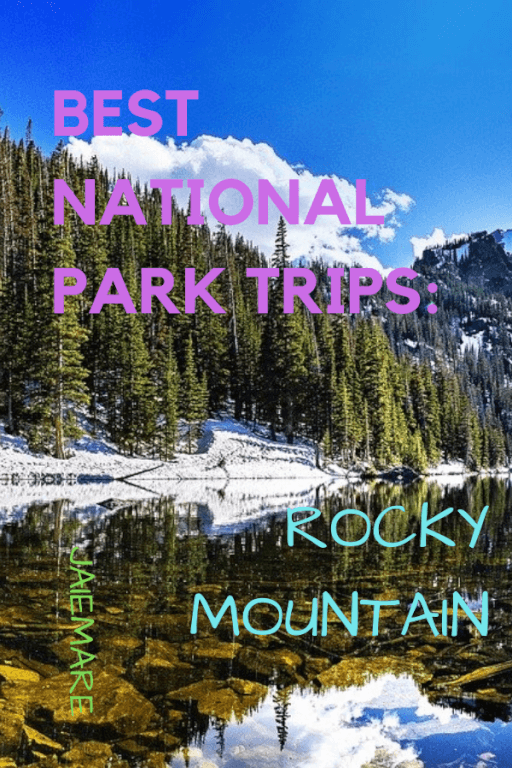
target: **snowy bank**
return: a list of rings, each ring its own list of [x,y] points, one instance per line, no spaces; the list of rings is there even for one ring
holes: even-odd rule
[[[365,471],[364,467],[347,469],[324,461],[321,470],[317,465],[316,451],[311,442],[303,440],[293,445],[287,444],[283,437],[275,441],[268,438],[263,427],[251,428],[226,416],[221,419],[210,419],[206,421],[195,453],[177,452],[174,458],[168,461],[140,456],[129,457],[123,455],[107,440],[86,435],[73,443],[70,458],[64,460],[42,455],[34,455],[23,438],[8,435],[0,424],[0,484],[6,488],[11,485],[23,487],[24,492],[35,499],[63,497],[58,488],[67,487],[66,498],[83,495],[84,490],[71,493],[69,489],[77,484],[85,488],[85,484],[109,484],[109,495],[126,499],[126,492],[113,494],[113,484],[122,485],[119,481],[127,479],[136,485],[158,487],[158,492],[165,493],[163,485],[199,480],[213,482],[267,480],[278,481],[299,479],[306,481],[306,485],[318,485],[331,482],[333,478],[361,482]],[[462,462],[446,462],[427,470],[426,477],[439,482],[470,474]],[[371,477],[393,480],[385,471]],[[407,480],[399,476],[398,483]],[[50,492],[49,487],[54,487],[55,493]]]
[[[316,466],[315,451],[312,446],[303,442],[296,445],[271,440],[230,418],[208,420],[204,426],[197,452],[193,454],[177,453],[173,460],[165,462],[152,458],[123,456],[105,440],[98,440],[85,436],[74,443],[71,457],[63,460],[31,453],[24,438],[8,436],[2,428],[0,435],[0,478],[10,482],[15,481],[53,484],[52,475],[58,475],[57,483],[83,482],[92,477],[114,480],[141,473],[139,477],[145,481],[163,480],[170,481],[204,479],[308,478],[322,480],[334,474],[346,475],[346,471],[333,466],[324,471]]]

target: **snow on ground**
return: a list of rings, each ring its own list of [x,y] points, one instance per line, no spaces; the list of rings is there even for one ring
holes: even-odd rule
[[[462,475],[467,471],[463,462],[461,461],[451,460],[453,461],[449,461],[441,462],[435,467],[429,469],[429,475],[438,475],[443,476]]]
[[[483,344],[484,331],[482,330],[472,335],[468,335],[464,332],[462,332],[462,336],[460,349],[461,355],[467,350],[471,349],[476,352],[477,352],[482,348]]]
[[[316,465],[315,447],[308,441],[303,440],[289,446],[281,435],[275,442],[267,437],[265,428],[257,425],[254,429],[227,416],[206,421],[195,453],[177,452],[175,458],[169,461],[140,456],[128,457],[121,454],[105,439],[85,435],[73,444],[70,458],[62,460],[31,453],[24,438],[8,435],[0,424],[0,485],[21,483],[26,493],[32,486],[40,498],[53,487],[72,486],[76,483],[84,488],[85,483],[109,483],[126,478],[137,485],[146,485],[160,482],[175,483],[179,481],[206,480],[224,482],[231,480],[251,481],[261,479],[278,480],[302,478],[318,485],[335,477],[356,480],[362,473],[324,462],[320,470]],[[447,462],[429,470],[430,475],[462,475],[467,473],[462,462]]]
[[[2,428],[0,435],[0,477],[16,474],[21,478],[35,481],[37,476],[53,473],[62,474],[64,482],[70,474],[83,479],[87,476],[102,476],[113,480],[144,470],[143,480],[185,480],[207,478],[225,480],[229,478],[284,478],[307,477],[321,480],[334,472],[330,468],[328,473],[316,467],[314,447],[304,443],[293,445],[275,441],[254,433],[247,426],[227,417],[222,419],[210,419],[205,423],[197,452],[193,454],[179,453],[174,460],[166,462],[156,459],[123,456],[105,441],[84,437],[74,443],[71,457],[65,460],[33,455],[22,438],[8,436]],[[345,474],[344,470],[338,468],[340,474]]]
[[[264,427],[252,429],[228,417],[207,420],[195,454],[179,453],[169,462],[139,457],[130,458],[120,455],[108,441],[86,435],[73,444],[73,457],[65,460],[31,454],[25,441],[0,431],[0,524],[23,516],[29,504],[65,500],[65,511],[83,522],[110,514],[124,504],[165,496],[172,499],[177,515],[201,518],[202,531],[218,534],[234,530],[275,514],[285,514],[288,507],[309,506],[318,507],[326,494],[331,494],[347,482],[355,481],[360,489],[367,487],[358,474],[347,475],[347,471],[329,464],[327,473],[316,468],[314,447],[304,442],[290,446],[282,439],[275,441],[268,439]],[[464,481],[464,466],[458,461],[435,468],[435,481],[449,485]],[[127,476],[128,483],[120,481]]]
[[[108,441],[86,435],[74,443],[71,458],[63,460],[32,454],[23,438],[9,436],[0,426],[0,522],[22,515],[28,504],[64,499],[87,515],[98,513],[96,507],[111,498],[118,502],[143,500],[162,495],[172,497],[178,511],[192,505],[214,513],[216,525],[231,522],[285,510],[287,506],[306,506],[313,505],[319,486],[345,483],[347,471],[329,464],[325,472],[316,467],[314,447],[304,442],[290,446],[283,440],[273,441],[264,436],[265,430],[258,426],[255,431],[229,417],[207,420],[195,454],[177,453],[174,460],[164,462],[158,459],[122,456]]]
[[[457,261],[459,261],[463,258],[467,258],[469,255],[469,250],[470,244],[471,243],[467,242],[455,249],[456,253],[456,257]]]
[[[29,504],[65,500],[64,516],[72,516],[81,522],[111,514],[126,504],[165,496],[171,498],[178,516],[200,518],[202,531],[216,534],[228,532],[275,514],[286,514],[287,507],[318,506],[327,491],[331,493],[347,482],[345,470],[331,466],[328,473],[316,468],[314,447],[306,444],[290,445],[283,441],[272,441],[265,437],[263,428],[257,427],[256,434],[243,424],[227,418],[207,420],[195,454],[180,453],[170,462],[138,457],[130,458],[122,456],[106,441],[85,436],[74,443],[73,456],[65,460],[31,455],[23,438],[13,438],[0,430],[0,525],[23,517]],[[128,476],[128,483],[118,479]]]
[[[107,512],[104,503],[115,498],[117,504],[167,496],[172,498],[178,514],[187,514],[190,509],[203,518],[203,529],[221,531],[224,526],[243,524],[266,515],[285,512],[287,507],[320,505],[319,495],[352,481],[362,487],[361,474],[328,464],[323,471],[316,466],[314,446],[305,441],[289,446],[282,437],[276,441],[269,440],[263,427],[252,429],[228,416],[206,422],[195,454],[177,453],[175,459],[167,462],[151,458],[122,456],[107,440],[86,435],[74,443],[71,458],[64,460],[31,454],[24,438],[9,436],[0,425],[0,523],[23,515],[29,503],[66,499],[78,515],[87,517]],[[443,486],[464,483],[466,472],[463,462],[448,462],[428,471],[433,480]]]

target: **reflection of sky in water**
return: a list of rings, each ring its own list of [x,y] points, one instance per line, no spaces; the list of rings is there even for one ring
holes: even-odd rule
[[[296,768],[361,768],[373,760],[378,749],[382,762],[374,763],[381,768],[396,767],[409,768],[506,768],[512,765],[512,725],[501,722],[485,723],[463,714],[430,703],[410,678],[403,677],[399,679],[386,675],[362,687],[343,690],[330,689],[321,695],[297,690],[290,694],[286,722],[287,732],[285,745],[281,751],[276,726],[276,695],[269,695],[259,710],[240,723],[230,722],[225,729],[223,754],[219,754],[219,729],[210,728],[203,746],[188,749],[189,768],[282,768],[287,765]],[[173,768],[186,768],[185,756],[182,752],[171,760]]]

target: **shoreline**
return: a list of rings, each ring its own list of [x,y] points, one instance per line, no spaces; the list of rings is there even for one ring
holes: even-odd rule
[[[72,455],[65,460],[31,453],[23,438],[8,436],[2,428],[0,434],[0,486],[19,485],[30,487],[70,486],[91,484],[106,485],[122,482],[135,485],[205,481],[309,480],[318,483],[380,481],[403,484],[422,478],[427,480],[442,477],[508,476],[512,468],[504,467],[476,471],[468,469],[461,461],[441,462],[422,473],[403,465],[377,471],[361,463],[347,468],[326,460],[321,468],[316,465],[317,456],[313,445],[305,441],[290,445],[283,441],[274,441],[230,418],[207,420],[195,453],[177,452],[173,459],[167,461],[145,456],[124,456],[106,441],[85,435],[72,446]]]

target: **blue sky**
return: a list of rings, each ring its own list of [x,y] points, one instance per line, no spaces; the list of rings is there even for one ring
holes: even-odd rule
[[[239,2],[116,2],[45,0],[3,0],[0,106],[14,136],[22,137],[28,116],[33,117],[35,140],[47,151],[53,149],[53,90],[76,88],[92,99],[93,89],[121,89],[126,98],[138,89],[198,89],[201,98],[189,106],[189,140],[201,134],[265,142],[290,163],[302,162],[315,174],[334,174],[348,179],[367,178],[369,193],[388,187],[410,195],[416,202],[391,244],[375,243],[375,253],[385,262],[395,265],[411,262],[410,236],[424,236],[440,226],[448,233],[512,226],[512,15],[509,1],[465,2],[404,0],[355,2],[298,0]],[[165,133],[172,135],[176,127],[170,103],[161,102]]]

